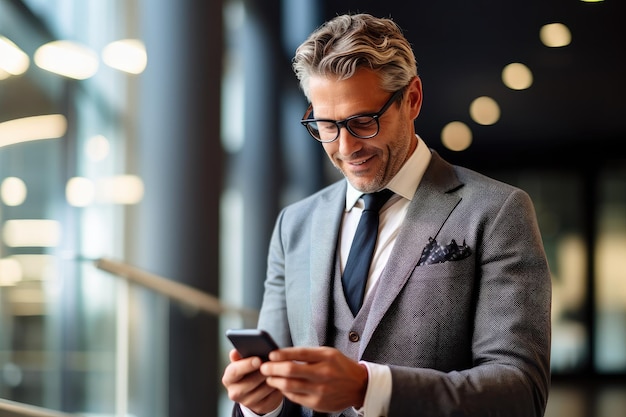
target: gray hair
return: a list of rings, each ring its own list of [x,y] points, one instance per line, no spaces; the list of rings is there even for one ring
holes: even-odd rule
[[[390,19],[374,17],[368,14],[356,14],[354,15],[340,15],[325,23],[314,31],[297,49],[293,61],[293,69],[305,95],[309,99],[309,81],[312,76],[335,77],[340,80],[350,78],[358,69],[366,68],[376,71],[380,76],[382,88],[389,92],[394,92],[406,86],[417,74],[417,66],[415,56],[410,44],[404,36],[400,27]]]

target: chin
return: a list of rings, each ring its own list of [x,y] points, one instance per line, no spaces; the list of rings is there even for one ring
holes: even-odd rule
[[[353,187],[358,190],[364,193],[369,193],[378,191],[381,187],[376,180],[368,181],[364,181],[361,179],[353,180],[348,177],[348,180]]]

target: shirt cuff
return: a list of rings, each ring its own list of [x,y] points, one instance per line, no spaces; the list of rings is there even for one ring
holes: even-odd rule
[[[368,373],[368,383],[363,406],[357,411],[361,417],[383,417],[387,416],[392,388],[392,378],[390,369],[388,366],[362,361],[360,363],[366,366]]]
[[[283,408],[283,404],[282,401],[278,408],[268,413],[261,415],[259,415],[255,413],[246,407],[240,404],[239,405],[240,408],[244,417],[278,417]]]

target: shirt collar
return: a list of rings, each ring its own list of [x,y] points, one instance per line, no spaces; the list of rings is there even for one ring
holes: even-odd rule
[[[390,181],[386,187],[404,198],[411,201],[426,170],[431,158],[431,152],[422,139],[416,134],[418,142],[416,149],[394,177]],[[346,196],[346,211],[350,211],[355,205],[363,194],[362,192],[356,189],[348,182]]]

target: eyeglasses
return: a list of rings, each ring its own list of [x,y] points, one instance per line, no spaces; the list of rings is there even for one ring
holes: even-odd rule
[[[324,143],[334,142],[339,136],[341,127],[345,127],[355,138],[368,139],[376,136],[379,132],[379,119],[396,100],[401,97],[403,89],[395,92],[379,111],[375,113],[354,115],[340,121],[328,119],[314,119],[312,104],[306,111],[301,122],[306,128],[312,137],[318,141]]]

